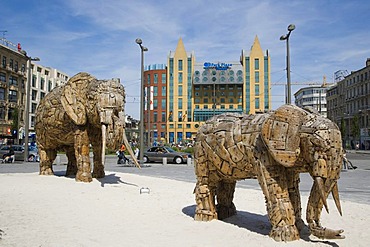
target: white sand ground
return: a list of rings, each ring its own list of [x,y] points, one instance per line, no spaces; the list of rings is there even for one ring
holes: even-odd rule
[[[305,233],[302,240],[286,243],[275,242],[268,235],[270,227],[266,213],[262,191],[237,188],[234,201],[239,214],[224,221],[198,222],[193,220],[195,205],[193,192],[194,184],[166,179],[155,178],[122,173],[106,172],[107,176],[99,181],[95,179],[90,183],[77,183],[74,179],[58,176],[40,176],[36,173],[28,174],[0,174],[0,228],[2,232],[0,242],[0,246],[130,246],[268,246],[369,246],[370,238],[370,206],[346,201],[342,201],[343,217],[339,215],[332,199],[328,200],[330,215],[323,211],[322,222],[324,226],[334,229],[344,229],[345,240],[320,240]],[[140,193],[141,187],[149,187],[150,193]],[[302,196],[303,211],[308,197]]]

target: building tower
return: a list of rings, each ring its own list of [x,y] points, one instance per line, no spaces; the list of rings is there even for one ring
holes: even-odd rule
[[[150,144],[153,144],[153,142],[159,142],[163,141],[166,136],[166,98],[166,68],[165,64],[154,64],[147,66],[144,70],[144,84],[146,95],[147,104],[145,104],[144,119],[145,130],[147,131],[150,130]]]
[[[195,138],[197,130],[203,123],[213,116],[228,112],[252,114],[250,113],[270,111],[270,58],[267,51],[264,56],[257,35],[248,55],[243,49],[239,60],[229,62],[221,61],[215,61],[197,62],[193,53],[187,53],[181,38],[179,39],[176,50],[168,55],[167,84],[167,112],[168,116],[167,141],[171,143],[175,143],[192,141]]]
[[[243,66],[244,78],[244,89],[243,91],[244,95],[243,100],[244,112],[248,114],[253,114],[257,112],[264,112],[271,109],[270,74],[270,57],[267,50],[264,56],[259,40],[256,35],[254,41],[250,51],[249,57],[243,49],[242,52],[240,61]]]

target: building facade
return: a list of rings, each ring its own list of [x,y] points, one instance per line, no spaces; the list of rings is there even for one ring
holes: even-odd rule
[[[69,76],[65,73],[53,68],[47,67],[37,64],[31,63],[32,74],[32,78],[30,86],[30,104],[29,115],[30,113],[29,120],[30,120],[29,127],[29,133],[32,141],[34,141],[35,137],[34,127],[36,118],[35,117],[37,107],[41,99],[42,99],[55,87],[63,85],[69,80]]]
[[[20,44],[15,44],[2,38],[0,46],[0,59],[1,63],[0,68],[0,142],[4,143],[8,142],[13,143],[21,143],[24,136],[26,97],[26,90],[28,71],[27,63],[28,58],[23,50],[21,50]],[[39,65],[32,62],[30,67],[31,71],[30,96],[29,114],[29,126],[30,142],[35,138],[34,130],[36,109],[40,100],[55,87],[64,84],[70,77],[59,70]],[[14,126],[15,116],[17,118],[18,126]]]
[[[144,125],[146,132],[146,140],[148,140],[148,132],[150,133],[149,138],[149,143],[158,142],[165,141],[167,127],[166,126],[167,118],[166,109],[167,101],[166,96],[167,92],[166,79],[166,64],[154,64],[145,67],[144,72],[144,86],[145,90],[146,100],[144,115]]]
[[[21,51],[19,43],[16,45],[2,38],[0,45],[0,120],[0,143],[4,143],[10,140],[18,144],[18,129],[24,125],[25,87],[27,79],[27,58]],[[18,122],[17,126],[13,125]]]
[[[347,75],[334,86],[329,89],[327,93],[328,109],[328,117],[340,127],[344,144],[346,148],[351,148],[370,149],[369,125],[370,101],[370,58],[368,58],[364,67]]]
[[[270,58],[267,50],[265,55],[262,50],[257,35],[249,53],[243,49],[239,60],[230,62],[224,61],[211,62],[213,61],[197,62],[195,58],[194,52],[188,53],[180,37],[175,51],[169,53],[167,64],[167,128],[166,141],[170,143],[175,143],[191,141],[194,139],[198,128],[207,120],[213,116],[227,112],[231,112],[252,114],[256,112],[264,112],[270,110],[271,106],[270,79]]]
[[[309,107],[314,108],[312,109],[316,110],[322,115],[326,117],[327,115],[327,103],[326,96],[329,86],[328,84],[324,84],[320,86],[313,86],[305,87],[300,89],[294,94],[295,98],[295,105],[296,105],[302,108]]]

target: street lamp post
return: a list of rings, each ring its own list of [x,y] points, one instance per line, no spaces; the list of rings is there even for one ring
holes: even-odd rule
[[[144,138],[143,140],[144,134],[144,52],[149,50],[146,47],[142,46],[142,40],[139,38],[138,38],[134,41],[140,46],[141,52],[141,93],[140,112],[140,150],[139,161],[143,164],[144,142]]]
[[[287,29],[288,31],[289,32],[285,35],[280,36],[280,40],[286,40],[286,48],[287,52],[286,59],[286,63],[287,69],[286,67],[287,73],[287,81],[286,100],[286,104],[291,104],[291,87],[290,68],[290,62],[289,43],[289,39],[291,32],[295,29],[295,25],[294,24],[290,24]]]
[[[28,151],[29,133],[29,118],[30,98],[30,89],[32,80],[31,75],[31,62],[34,61],[40,61],[40,59],[38,57],[32,58],[29,56],[28,57],[26,51],[22,51],[22,52],[26,57],[28,61],[27,60],[28,67],[28,71],[26,89],[26,96],[25,115],[25,144],[24,151],[25,149],[24,156],[24,161],[28,161],[29,149]]]

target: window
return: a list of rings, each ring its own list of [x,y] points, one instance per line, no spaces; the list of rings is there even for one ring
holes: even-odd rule
[[[259,98],[256,98],[255,101],[255,108],[258,109],[260,108],[260,103]]]
[[[161,120],[162,122],[166,122],[166,114],[167,113],[163,112],[161,114]]]
[[[5,68],[6,68],[6,67],[7,61],[6,63],[7,58],[4,56],[3,55],[2,63],[2,67]]]
[[[0,88],[0,100],[5,100],[5,88]],[[2,106],[1,108],[3,108]]]
[[[153,96],[158,96],[158,88],[159,87],[155,86],[153,88]]]
[[[40,100],[44,98],[45,97],[45,93],[44,92],[40,92]]]
[[[260,94],[259,85],[255,85],[255,95],[258,96]]]
[[[11,90],[9,90],[9,100],[8,98],[9,102],[17,102],[17,91]]]
[[[178,87],[178,96],[182,96],[183,94],[183,88],[180,84]]]
[[[17,86],[18,85],[17,80],[17,78],[12,76],[9,76],[9,85],[12,85]]]
[[[40,85],[40,89],[43,90],[44,90],[45,84],[45,79],[43,78],[41,78]]]
[[[159,100],[155,99],[153,101],[153,106],[155,110],[158,109],[158,101]]]
[[[13,118],[14,108],[9,108],[8,111],[8,120],[14,119]]]
[[[5,83],[6,81],[6,74],[4,73],[0,73],[0,81]]]
[[[179,98],[178,101],[178,109],[183,109],[183,102],[182,98]]]
[[[259,70],[259,59],[257,58],[255,58],[255,70]]]
[[[149,86],[150,82],[150,74],[148,74],[147,77],[147,83]]]
[[[153,117],[153,121],[154,123],[158,122],[158,113],[156,112],[154,112]]]
[[[52,83],[50,79],[48,82],[48,91],[49,93],[52,89]]]
[[[183,60],[178,60],[178,70],[181,71],[183,70]]]
[[[155,73],[154,76],[154,84],[157,84],[158,82],[158,74]]]
[[[36,82],[37,78],[34,74],[32,77],[32,87],[36,87]]]
[[[259,83],[259,73],[257,70],[255,73],[255,83]]]
[[[162,97],[161,102],[161,107],[162,109],[166,109],[166,99],[163,99]]]
[[[32,103],[31,106],[31,113],[35,113],[36,112],[37,104],[36,103]]]
[[[166,75],[164,72],[162,75],[162,78],[161,82],[164,83],[166,82]]]
[[[184,73],[180,72],[178,74],[178,83],[182,83],[183,81],[183,74]]]
[[[13,70],[14,63],[12,58],[11,60],[10,58],[9,63],[9,67]]]
[[[37,96],[37,91],[36,90],[32,90],[32,92],[31,96],[32,100],[36,100]]]
[[[5,108],[1,107],[0,110],[0,119],[4,120],[5,118]],[[1,88],[0,90],[0,97],[1,95]]]

